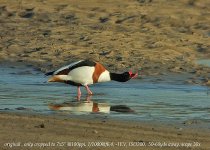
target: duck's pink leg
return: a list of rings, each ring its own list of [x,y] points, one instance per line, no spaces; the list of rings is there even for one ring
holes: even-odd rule
[[[77,100],[79,101],[81,96],[81,92],[80,87],[79,85],[77,88]]]
[[[91,99],[92,95],[87,95],[86,100],[89,104],[91,101]]]
[[[89,95],[93,95],[92,91],[89,89],[88,85],[85,85],[85,87]]]

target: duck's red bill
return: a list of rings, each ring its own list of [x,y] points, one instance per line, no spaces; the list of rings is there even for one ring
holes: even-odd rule
[[[130,70],[129,72],[130,76],[133,80],[133,78],[137,78],[138,77],[138,73],[132,73]]]

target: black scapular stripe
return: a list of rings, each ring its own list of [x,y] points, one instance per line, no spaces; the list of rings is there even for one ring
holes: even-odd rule
[[[72,70],[79,67],[86,66],[95,66],[96,64],[96,62],[89,60],[85,60],[83,61],[82,61],[72,66],[70,66],[70,67],[60,71],[61,72],[56,73],[56,75],[66,75]],[[45,74],[46,76],[53,75],[55,71],[50,71],[52,72],[48,72]]]
[[[86,66],[95,66],[96,64],[96,62],[89,60],[85,60],[80,62],[79,63],[74,65],[69,68],[69,70],[72,70],[79,67]]]

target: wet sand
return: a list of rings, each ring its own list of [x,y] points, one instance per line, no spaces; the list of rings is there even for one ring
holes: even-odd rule
[[[193,74],[193,78],[189,79],[189,82],[197,84],[196,80],[199,79],[202,84],[209,84],[209,68],[195,64],[195,60],[199,58],[209,58],[210,46],[209,38],[210,28],[210,14],[209,9],[210,5],[210,1],[195,0],[176,0],[170,1],[164,0],[160,1],[146,0],[114,0],[116,1],[108,0],[105,1],[91,0],[87,2],[78,0],[28,0],[14,1],[0,0],[0,35],[1,39],[0,48],[0,57],[1,61],[9,61],[20,62],[34,66],[45,72],[49,70],[54,69],[79,59],[93,59],[102,63],[111,71],[122,71],[131,69],[138,71],[142,68],[144,76],[164,74],[168,72],[185,73]]]
[[[184,150],[188,148],[191,149],[198,149],[200,150],[210,148],[210,138],[209,140],[210,133],[208,128],[204,130],[197,128],[191,128],[187,126],[174,124],[168,125],[164,125],[156,123],[135,122],[131,122],[112,120],[106,118],[88,119],[88,117],[85,119],[66,117],[64,118],[56,116],[27,115],[24,114],[2,113],[0,115],[0,145],[1,149],[39,149],[40,146],[43,149],[77,149],[81,146],[84,146],[80,149],[141,149],[145,150],[154,149],[175,149]],[[104,143],[110,146],[104,147]],[[30,143],[34,145],[26,145]],[[99,146],[96,146],[98,141]],[[13,145],[13,148],[8,147]]]

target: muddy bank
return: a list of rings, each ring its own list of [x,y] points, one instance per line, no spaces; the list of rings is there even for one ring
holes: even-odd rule
[[[1,113],[0,118],[1,123],[0,126],[0,145],[1,149],[10,149],[12,148],[25,150],[26,149],[48,149],[65,149],[69,148],[74,149],[94,149],[97,147],[98,150],[105,149],[141,149],[145,150],[152,149],[177,149],[184,150],[188,148],[193,149],[206,149],[210,147],[209,134],[208,130],[190,129],[192,128],[175,125],[159,125],[151,123],[142,123],[111,120],[104,118],[92,120],[94,119],[63,118],[54,116],[55,117],[50,116],[13,114],[7,114]],[[97,142],[110,144],[105,147],[102,145],[96,146]],[[117,142],[124,142],[125,145],[121,145]],[[83,147],[79,147],[78,143],[83,144]],[[75,141],[78,144],[72,145]],[[41,145],[42,143],[46,145]]]
[[[49,0],[21,1],[12,1],[0,0],[0,36],[1,40],[0,47],[0,59],[3,61],[10,61],[28,63],[44,71],[59,67],[63,65],[79,59],[91,58],[104,64],[110,70],[124,71],[129,69],[138,70],[143,69],[145,75],[157,75],[169,72],[188,73],[193,74],[193,79],[188,79],[193,83],[200,78],[204,78],[203,84],[208,84],[210,79],[209,75],[210,69],[206,67],[195,65],[195,59],[202,57],[209,58],[210,46],[209,38],[210,28],[210,17],[209,12],[210,2],[199,0],[195,1],[189,0],[160,1],[146,0],[105,1],[92,0],[87,2],[74,0],[68,1]]]

